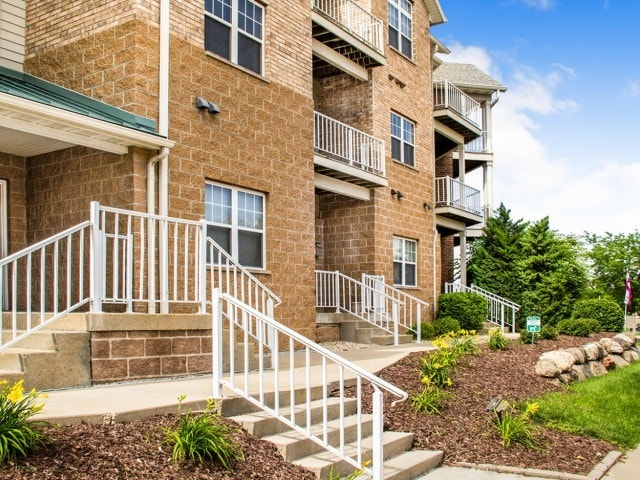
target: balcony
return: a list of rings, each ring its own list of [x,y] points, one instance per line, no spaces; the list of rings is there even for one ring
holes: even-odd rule
[[[456,134],[462,137],[462,143],[467,143],[482,135],[481,107],[479,103],[447,80],[433,83],[434,118]]]
[[[436,205],[435,212],[437,216],[450,220],[450,222],[445,221],[441,222],[446,225],[452,225],[456,223],[466,227],[483,222],[483,208],[481,198],[481,191],[464,184],[459,181],[447,176],[436,178]]]
[[[314,112],[314,165],[316,176],[316,187],[336,193],[340,193],[363,199],[369,199],[369,193],[368,189],[388,185],[385,168],[385,147],[383,141],[318,112]]]
[[[319,77],[325,77],[345,72],[363,81],[368,81],[368,73],[367,69],[386,64],[384,52],[383,22],[353,0],[313,0],[312,17],[312,46],[314,57],[313,62],[314,76]]]

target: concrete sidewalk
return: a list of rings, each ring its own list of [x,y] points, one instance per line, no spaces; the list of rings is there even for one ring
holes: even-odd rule
[[[125,383],[46,392],[48,397],[45,401],[45,407],[38,417],[56,423],[109,423],[117,421],[126,421],[161,413],[176,412],[178,405],[178,396],[187,395],[183,405],[193,408],[204,408],[207,399],[212,393],[212,375],[188,378]],[[420,478],[426,480],[514,480],[550,478],[566,480],[597,480],[603,473],[587,477],[546,471],[543,476],[531,476],[539,472],[527,472],[526,476],[519,473],[501,473],[478,468],[447,467],[435,468]],[[409,353],[433,348],[429,343],[386,346],[340,352],[341,356],[370,372],[376,373],[399,360]],[[607,480],[625,480],[640,479],[640,449],[635,449],[615,464],[603,479]],[[225,403],[239,400],[232,392],[223,390],[222,409],[226,413]],[[314,385],[320,385],[319,360],[312,368],[311,375]],[[302,369],[299,375],[296,371],[296,383],[303,387],[305,376]],[[267,379],[265,389],[273,390],[275,385]],[[288,365],[288,356],[284,354],[282,361],[281,365]],[[257,379],[249,382],[257,388]],[[296,361],[294,368],[298,369]]]

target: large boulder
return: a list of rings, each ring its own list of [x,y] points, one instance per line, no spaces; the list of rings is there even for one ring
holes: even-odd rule
[[[622,333],[615,335],[612,340],[620,345],[623,349],[624,350],[628,350],[633,346],[635,342],[634,339],[627,334],[623,333]]]
[[[590,361],[588,364],[591,374],[595,377],[605,375],[607,372],[606,368],[603,365],[600,361]]]
[[[535,366],[535,370],[536,374],[545,377],[550,378],[554,378],[558,376],[562,371],[555,363],[547,359],[540,359]]]
[[[574,358],[574,364],[584,364],[586,360],[585,356],[585,352],[582,349],[578,348],[569,348],[565,350],[565,351],[571,354]]]
[[[587,343],[581,347],[585,354],[585,358],[587,362],[595,361],[601,359],[600,352],[602,348],[599,344],[595,343]]]
[[[580,381],[584,380],[593,376],[589,368],[588,364],[580,364],[578,365],[573,365],[571,370],[576,380]]]
[[[610,355],[606,357],[603,360],[609,359],[614,363],[616,368],[627,367],[630,363],[624,359],[621,355],[613,354],[615,355]]]
[[[545,360],[553,363],[563,372],[570,370],[572,365],[575,363],[575,359],[573,355],[566,351],[558,350],[543,353],[540,357],[540,360]]]
[[[599,342],[605,349],[608,354],[621,354],[623,351],[623,347],[620,343],[609,338],[602,338]]]
[[[637,361],[640,359],[640,355],[639,354],[632,350],[628,350],[623,352],[622,357],[625,360],[630,363]]]

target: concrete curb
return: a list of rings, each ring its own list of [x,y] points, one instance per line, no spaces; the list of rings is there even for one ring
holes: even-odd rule
[[[490,471],[498,473],[507,473],[540,478],[546,478],[556,480],[600,480],[622,455],[620,451],[610,451],[598,465],[596,465],[588,475],[580,475],[562,472],[547,470],[524,468],[487,464],[478,464],[466,462],[455,462],[455,466],[479,470]]]

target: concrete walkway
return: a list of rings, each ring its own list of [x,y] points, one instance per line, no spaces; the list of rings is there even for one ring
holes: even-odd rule
[[[180,379],[134,382],[46,392],[48,396],[45,401],[45,406],[39,417],[55,423],[106,423],[131,420],[160,413],[177,412],[178,395],[187,395],[183,405],[195,408],[203,408],[212,392],[212,379],[210,375]],[[534,472],[528,472],[527,476],[511,473],[499,473],[482,469],[455,467],[440,467],[419,478],[426,480],[515,480],[549,478],[568,480],[597,480],[601,475],[585,477],[555,473],[555,475],[531,476]],[[377,372],[401,359],[409,353],[434,348],[428,343],[377,347],[339,353],[344,357],[367,371]],[[625,480],[640,479],[640,449],[635,449],[615,464],[604,478],[606,480]],[[222,401],[225,411],[225,402],[234,400],[232,392],[222,391],[228,399]],[[318,384],[322,376],[311,371],[311,377]],[[302,383],[305,375],[301,374],[295,376]]]

